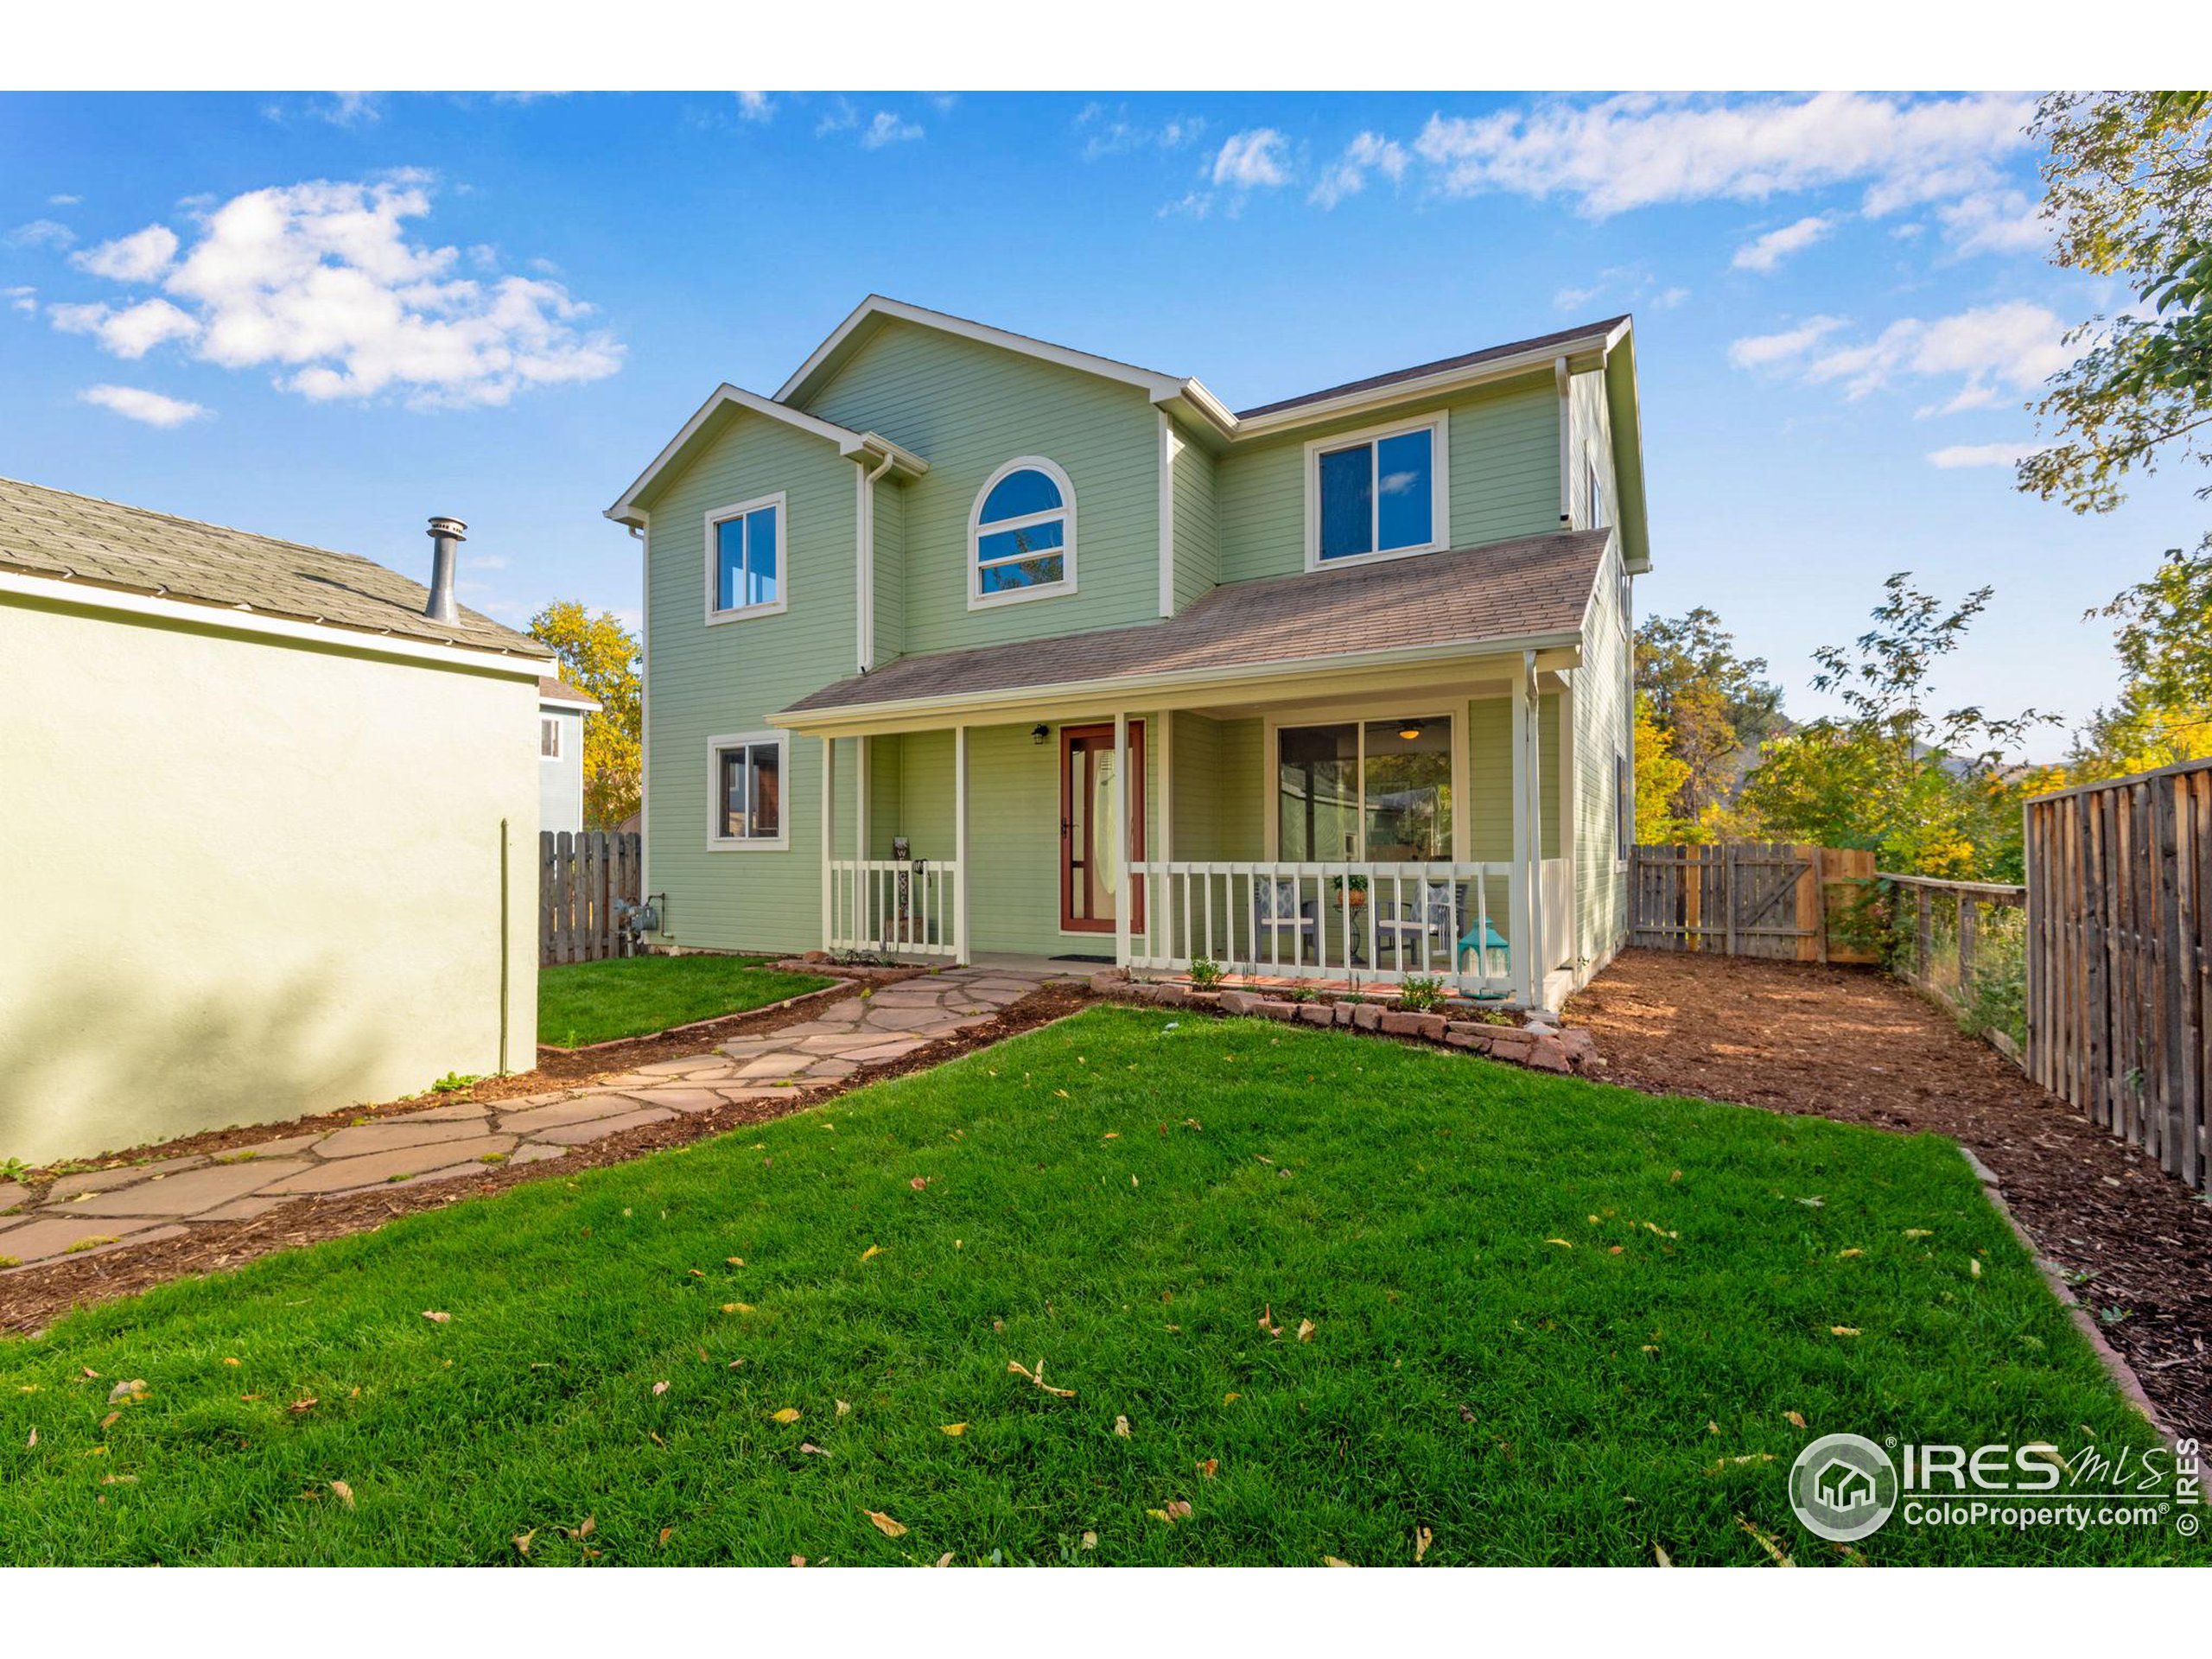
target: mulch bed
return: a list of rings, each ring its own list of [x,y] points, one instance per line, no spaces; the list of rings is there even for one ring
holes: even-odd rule
[[[1915,993],[1874,970],[1644,950],[1625,951],[1567,1006],[1565,1020],[1594,1033],[1607,1080],[1653,1092],[1684,1094],[1904,1131],[1943,1134],[1970,1149],[1996,1176],[2006,1202],[2044,1255],[2079,1280],[2073,1291],[2136,1373],[2170,1429],[2188,1437],[2212,1428],[2212,1205],[2027,1079],[2011,1064]]]
[[[899,1059],[809,1087],[797,1098],[760,1100],[645,1125],[573,1147],[561,1159],[517,1167],[487,1167],[485,1175],[414,1188],[404,1184],[341,1196],[303,1198],[245,1221],[197,1224],[182,1236],[74,1260],[66,1258],[0,1277],[0,1332],[34,1334],[68,1311],[185,1276],[234,1267],[271,1252],[376,1228],[394,1217],[499,1192],[533,1180],[559,1179],[812,1108],[857,1088],[929,1067],[1072,1014],[1093,1000],[1071,984],[1051,984],[1009,1006],[989,1025],[932,1042]],[[439,1103],[417,1098],[365,1112],[417,1110],[428,1104],[506,1098],[609,1077],[652,1062],[706,1053],[721,1042],[814,1018],[832,998],[824,997],[767,1016],[741,1015],[707,1027],[689,1027],[684,1036],[640,1039],[613,1057],[604,1048],[581,1058],[543,1049],[538,1071],[487,1081]],[[365,1114],[356,1110],[208,1135],[143,1151],[162,1156],[209,1151],[318,1128],[345,1127]]]

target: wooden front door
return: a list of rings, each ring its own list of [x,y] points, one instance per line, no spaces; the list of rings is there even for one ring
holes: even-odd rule
[[[1118,838],[1113,832],[1111,805],[1116,728],[1110,724],[1064,727],[1060,732],[1060,926],[1066,931],[1114,933],[1120,887],[1124,880]],[[1145,777],[1143,722],[1131,720],[1128,726],[1130,773],[1127,805],[1133,838],[1128,858],[1144,858]],[[1135,925],[1142,925],[1143,903],[1141,890],[1131,914]]]

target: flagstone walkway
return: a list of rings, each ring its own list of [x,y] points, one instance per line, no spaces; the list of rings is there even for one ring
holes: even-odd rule
[[[301,1197],[356,1192],[380,1186],[480,1177],[492,1168],[561,1160],[573,1148],[632,1128],[741,1103],[798,1099],[810,1089],[903,1058],[928,1044],[988,1024],[1006,1007],[1042,987],[1043,975],[979,967],[900,981],[832,1004],[816,1018],[760,1036],[737,1039],[709,1053],[653,1064],[605,1083],[486,1103],[447,1104],[216,1153],[64,1175],[41,1191],[0,1181],[0,1274],[63,1257],[118,1249],[179,1236],[196,1225],[250,1218]]]

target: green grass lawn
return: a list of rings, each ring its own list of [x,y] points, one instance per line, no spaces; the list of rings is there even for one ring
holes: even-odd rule
[[[674,1027],[759,1007],[834,982],[829,978],[778,970],[756,959],[706,955],[648,957],[563,965],[539,970],[539,1040],[556,1046],[571,1047],[660,1032]]]
[[[2152,1445],[1948,1143],[1613,1089],[1347,1035],[1108,1007],[732,1137],[520,1189],[73,1315],[41,1338],[0,1341],[0,1561],[29,1562],[484,1562],[575,1563],[976,1562],[1409,1564],[1425,1528],[1428,1564],[1568,1562],[1765,1563],[1748,1520],[1806,1565],[1844,1559],[1795,1524],[1784,1471],[1808,1436],[1840,1429],[1927,1441]],[[2087,1535],[1908,1529],[1898,1519],[1859,1548],[1872,1562],[2203,1560],[2171,1531]],[[143,1400],[111,1408],[111,1384],[143,1378]]]

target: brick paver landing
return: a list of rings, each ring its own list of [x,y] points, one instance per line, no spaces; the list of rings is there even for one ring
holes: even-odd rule
[[[0,1182],[0,1272],[16,1271],[67,1255],[84,1255],[177,1236],[194,1225],[251,1217],[297,1198],[484,1175],[487,1168],[559,1160],[572,1147],[640,1125],[713,1110],[727,1103],[798,1097],[807,1088],[895,1061],[929,1043],[990,1023],[1002,1009],[1042,987],[1043,976],[1000,969],[947,969],[834,1003],[817,1017],[759,1037],[741,1038],[706,1054],[656,1063],[602,1084],[494,1102],[438,1106],[220,1152],[62,1176],[42,1191]]]

